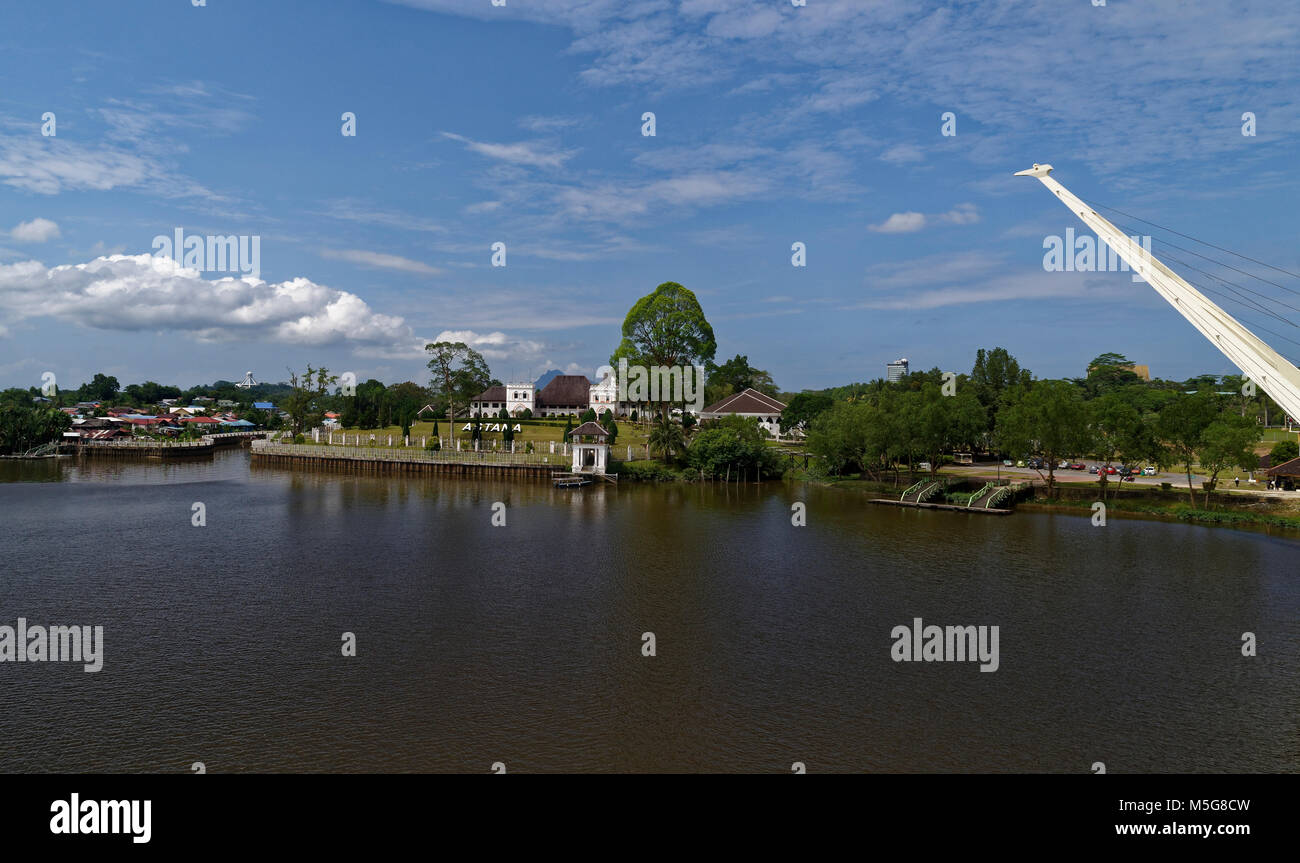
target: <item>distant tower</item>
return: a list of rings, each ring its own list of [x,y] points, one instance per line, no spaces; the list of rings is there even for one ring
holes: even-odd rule
[[[247,371],[244,378],[241,382],[234,384],[238,388],[249,389],[258,385],[255,380],[251,371]]]
[[[887,364],[887,381],[891,383],[897,382],[901,380],[909,374],[909,360],[906,358],[901,358]]]

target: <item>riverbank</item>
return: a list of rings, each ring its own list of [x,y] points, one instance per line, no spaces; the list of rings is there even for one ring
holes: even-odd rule
[[[1204,494],[1197,495],[1202,506],[1191,506],[1185,495],[1172,491],[1128,487],[1119,493],[1112,490],[1106,501],[1107,515],[1225,526],[1257,526],[1300,531],[1300,498],[1275,499],[1262,496],[1221,492],[1214,495],[1208,506],[1204,505]],[[1099,498],[1096,488],[1083,483],[1058,487],[1059,498],[1048,500],[1042,487],[1036,487],[1037,496],[1032,500],[1016,504],[1015,509],[1030,512],[1050,512],[1092,517],[1094,504]],[[801,471],[787,473],[787,479],[806,482],[859,494],[897,498],[910,481],[905,478],[901,485],[856,478],[822,478]]]

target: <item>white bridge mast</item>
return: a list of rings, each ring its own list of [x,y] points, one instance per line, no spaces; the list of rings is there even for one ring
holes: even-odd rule
[[[1255,382],[1293,418],[1300,418],[1300,371],[1225,311],[1194,288],[1149,252],[1048,175],[1053,169],[1050,164],[1035,164],[1032,169],[1017,172],[1016,176],[1036,177],[1198,330],[1251,380]]]

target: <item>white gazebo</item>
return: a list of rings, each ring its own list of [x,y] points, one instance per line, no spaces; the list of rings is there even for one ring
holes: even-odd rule
[[[572,454],[572,472],[577,473],[586,473],[605,474],[609,461],[608,431],[596,422],[592,421],[581,424],[569,432]]]

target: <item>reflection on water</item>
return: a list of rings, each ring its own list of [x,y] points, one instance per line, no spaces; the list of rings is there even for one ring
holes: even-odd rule
[[[1121,519],[1095,529],[1087,517],[1027,514],[996,518],[874,507],[854,493],[803,486],[633,485],[556,490],[546,484],[295,472],[250,466],[245,451],[226,451],[208,460],[166,464],[120,461],[0,463],[0,508],[5,549],[0,620],[104,625],[106,667],[97,675],[64,664],[0,664],[0,769],[7,771],[186,771],[194,760],[221,771],[485,771],[498,760],[512,771],[788,771],[795,760],[815,771],[1086,771],[1098,760],[1111,772],[1300,770],[1300,638],[1296,541],[1240,531]],[[1000,669],[991,675],[968,663],[893,663],[890,630],[917,617],[929,624],[1000,626]],[[1243,660],[1238,647],[1246,630],[1258,636],[1260,657]],[[790,526],[793,502],[807,502],[808,527]],[[339,655],[343,632],[356,633],[358,657]],[[192,503],[205,503],[207,527],[191,527]],[[493,503],[506,503],[506,526],[491,526]],[[656,635],[657,657],[640,654],[645,632]]]

